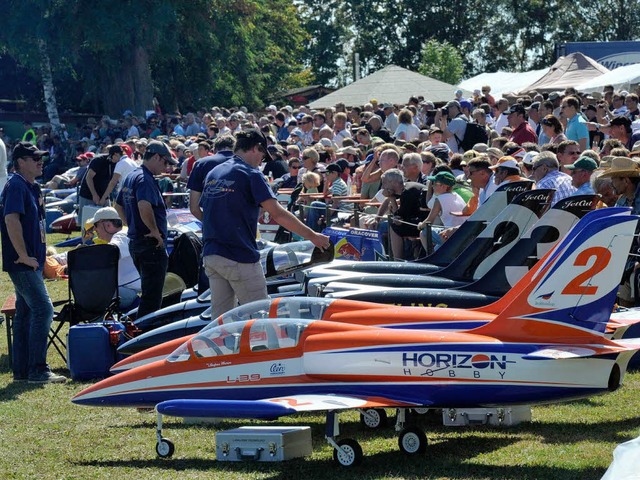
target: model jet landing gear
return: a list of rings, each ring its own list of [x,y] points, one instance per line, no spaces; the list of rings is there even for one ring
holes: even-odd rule
[[[175,450],[175,447],[172,441],[168,439],[162,437],[162,415],[158,411],[157,416],[157,420],[156,437],[157,441],[156,446],[156,451],[157,455],[161,458],[170,458],[173,454]]]
[[[373,429],[377,429],[386,427],[388,422],[387,414],[384,409],[377,409],[371,408],[369,409],[365,409],[360,411],[360,420],[361,424],[368,428]]]
[[[326,432],[325,437],[328,443],[334,448],[333,457],[334,461],[340,465],[346,467],[351,467],[360,464],[363,458],[363,452],[361,447],[357,441],[347,438],[336,441],[335,437],[339,436],[339,422],[337,413],[334,411],[328,411],[326,419]]]
[[[398,408],[397,412],[395,430],[399,433],[398,444],[401,451],[407,455],[424,454],[428,443],[426,435],[420,428],[415,425],[415,421],[412,417],[413,413],[424,415],[429,410],[425,408],[415,409]]]

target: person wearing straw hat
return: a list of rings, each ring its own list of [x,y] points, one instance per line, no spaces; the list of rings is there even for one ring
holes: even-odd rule
[[[630,206],[632,209],[632,213],[637,215],[640,211],[640,164],[634,160],[626,157],[614,157],[611,161],[611,167],[603,172],[600,178],[611,178],[614,190],[620,196],[615,206]],[[618,293],[618,301],[620,305],[627,307],[636,306],[638,301],[638,264],[633,257],[629,257]],[[636,237],[630,251],[637,251],[638,245]]]
[[[611,167],[603,172],[601,177],[605,178],[610,177],[615,191],[619,196],[616,206],[631,206],[633,215],[640,213],[640,197],[639,193],[640,179],[640,164],[632,159],[625,157],[614,157],[611,161]]]

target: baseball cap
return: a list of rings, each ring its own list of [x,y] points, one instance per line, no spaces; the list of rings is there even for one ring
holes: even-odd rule
[[[119,145],[111,145],[108,150],[108,155],[111,156],[115,154],[119,154],[121,155],[124,153],[122,147]]]
[[[508,111],[507,114],[516,113],[525,114],[525,109],[523,105],[518,103],[517,103],[513,105],[512,105]]]
[[[597,169],[598,167],[597,163],[592,158],[585,156],[580,156],[573,164],[564,166],[566,169],[570,170],[581,169],[579,170],[593,171]]]
[[[342,167],[336,163],[333,164],[329,164],[326,168],[326,171],[329,172],[336,172],[340,175],[343,171]]]
[[[352,169],[356,167],[356,164],[348,161],[349,160],[344,159],[340,159],[335,162],[335,164],[341,166],[343,172],[347,167]]]
[[[94,224],[99,221],[104,220],[121,220],[121,219],[114,207],[104,207],[97,210],[92,218],[89,219],[85,222],[89,224]]]
[[[519,169],[519,166],[515,158],[511,156],[504,156],[499,159],[497,163],[489,168],[492,170],[496,170],[499,168],[510,168]]]
[[[250,149],[257,145],[261,146],[262,151],[264,154],[266,160],[273,160],[268,148],[268,143],[267,139],[264,134],[255,128],[251,128],[237,133],[236,136],[237,142],[237,146],[241,146],[245,145]]]
[[[14,161],[19,158],[30,157],[36,157],[38,158],[43,156],[48,155],[48,152],[40,150],[34,145],[29,142],[19,142],[13,149],[12,157]]]
[[[626,128],[630,128],[632,123],[630,119],[628,117],[620,115],[615,117],[610,121],[610,125],[622,125],[626,127]]]
[[[522,159],[522,163],[529,166],[533,165],[536,156],[540,153],[536,151],[528,151]]]
[[[473,109],[472,108],[472,105],[470,101],[466,100],[462,100],[459,102],[461,108],[465,108],[469,110]]]
[[[455,185],[456,181],[454,175],[449,172],[443,171],[445,172],[440,172],[434,176],[429,176],[427,179],[435,183],[436,182],[451,186]]]
[[[178,161],[173,158],[169,149],[166,144],[156,140],[151,140],[147,146],[146,153],[154,154],[158,154],[165,158],[169,163],[173,165],[177,165]]]

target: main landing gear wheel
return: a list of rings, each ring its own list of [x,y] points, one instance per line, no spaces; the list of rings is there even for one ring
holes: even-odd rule
[[[360,418],[361,424],[368,428],[373,429],[377,429],[386,427],[388,420],[386,411],[383,409],[375,409],[366,409],[360,413]]]
[[[361,463],[363,458],[363,454],[362,449],[358,442],[352,439],[343,439],[337,442],[339,449],[334,449],[333,456],[335,462],[345,467],[349,467],[357,465]]]
[[[173,454],[175,450],[175,447],[172,441],[165,438],[162,438],[156,445],[156,452],[159,457],[164,458],[170,458]]]
[[[409,427],[402,430],[399,436],[398,443],[400,450],[404,453],[409,455],[422,454],[426,453],[427,441],[425,433],[417,427]]]

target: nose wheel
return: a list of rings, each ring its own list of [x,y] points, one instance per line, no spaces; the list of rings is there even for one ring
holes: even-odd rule
[[[171,440],[165,438],[161,438],[156,445],[156,451],[157,455],[161,458],[170,458],[173,454],[175,450],[175,446]]]
[[[175,450],[174,443],[170,440],[162,437],[162,414],[157,411],[157,418],[156,437],[157,441],[156,446],[156,451],[157,455],[161,458],[169,458],[174,454]]]

